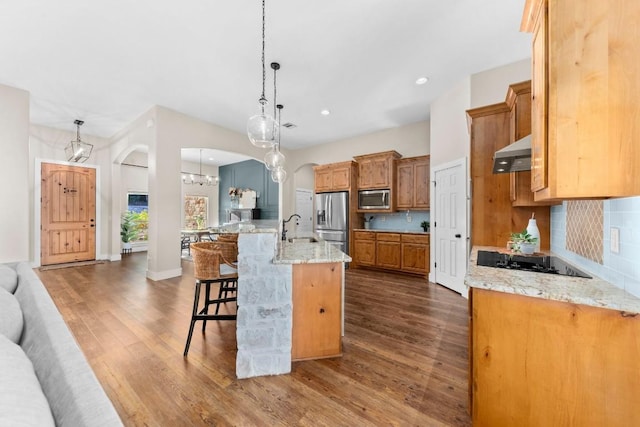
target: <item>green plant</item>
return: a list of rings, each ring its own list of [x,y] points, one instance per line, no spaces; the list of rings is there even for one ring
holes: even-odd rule
[[[537,243],[538,238],[532,236],[528,233],[526,229],[519,233],[511,233],[511,241],[515,243],[530,243],[534,244]]]
[[[423,229],[425,232],[429,230],[430,226],[430,222],[428,221],[422,221],[420,225]]]
[[[127,211],[122,214],[121,219],[121,241],[124,243],[128,243],[132,241],[137,239],[139,231],[137,222],[136,221],[136,213],[132,211]]]

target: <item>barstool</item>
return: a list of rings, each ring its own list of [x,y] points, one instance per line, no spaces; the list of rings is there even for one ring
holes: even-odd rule
[[[235,258],[237,258],[237,245],[232,242],[198,242],[191,245],[194,268],[195,286],[194,302],[188,336],[183,356],[187,356],[195,324],[199,320],[203,320],[203,333],[206,329],[206,320],[236,320],[237,314],[218,314],[220,304],[238,300],[236,295],[227,297],[228,292],[235,292],[237,288],[237,282],[238,276],[235,264],[224,256],[234,259],[233,249],[235,245]],[[210,289],[212,283],[218,283],[220,287],[217,299],[211,299]],[[203,284],[205,285],[204,307],[199,310],[200,291]],[[209,314],[209,308],[210,304],[216,304],[215,314]]]

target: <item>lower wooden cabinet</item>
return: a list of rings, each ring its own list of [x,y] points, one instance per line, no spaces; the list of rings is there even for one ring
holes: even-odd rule
[[[428,234],[366,231],[354,231],[353,251],[353,264],[357,267],[370,267],[412,274],[418,274],[426,277],[429,273],[430,259],[430,238]]]
[[[401,265],[401,251],[400,234],[394,233],[376,233],[376,266],[381,268],[394,269],[400,269]]]
[[[360,231],[354,231],[353,252],[353,257],[354,263],[364,266],[376,266],[376,232]]]
[[[638,365],[640,358],[640,316],[622,311],[481,289],[472,287],[470,297],[470,381],[471,409],[473,426],[640,426],[640,412],[637,407],[640,390],[640,371]]]
[[[293,360],[301,360],[341,356],[342,318],[342,282],[343,267],[341,263],[309,263],[307,264],[294,264],[292,274],[293,289],[292,350],[291,356]]]
[[[430,256],[429,235],[401,234],[401,255],[402,263],[401,268],[403,271],[412,272],[420,274],[426,274],[429,272]]]

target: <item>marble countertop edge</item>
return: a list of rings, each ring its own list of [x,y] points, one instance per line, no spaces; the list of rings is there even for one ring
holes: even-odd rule
[[[499,248],[489,247],[474,247],[470,256],[468,269],[465,278],[465,284],[470,287],[551,300],[585,305],[602,308],[612,309],[630,313],[640,314],[640,299],[611,283],[594,276],[590,279],[523,271],[518,271],[487,267],[477,265],[477,250],[499,250]]]

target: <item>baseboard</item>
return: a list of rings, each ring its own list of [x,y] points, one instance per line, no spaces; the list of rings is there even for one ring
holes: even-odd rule
[[[146,272],[146,277],[154,281],[164,280],[169,278],[178,277],[182,275],[182,268],[177,268],[179,269],[167,270],[163,271],[155,272],[148,270]]]

